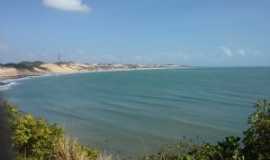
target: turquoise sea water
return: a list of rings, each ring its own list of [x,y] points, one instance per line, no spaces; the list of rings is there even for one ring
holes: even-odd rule
[[[68,134],[78,137],[82,143],[101,148],[105,150],[127,154],[140,153],[156,150],[162,145],[172,143],[176,140],[184,136],[196,140],[198,136],[205,141],[214,142],[217,140],[229,135],[236,135],[241,136],[241,132],[247,127],[247,116],[255,110],[253,106],[257,99],[266,98],[270,99],[270,68],[198,68],[196,69],[176,69],[112,72],[91,73],[44,77],[19,81],[18,84],[5,91],[5,95],[13,102],[19,105],[22,110],[48,119],[49,121],[61,124],[66,130]]]

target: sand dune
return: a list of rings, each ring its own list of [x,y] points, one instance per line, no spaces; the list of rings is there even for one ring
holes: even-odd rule
[[[82,65],[80,64],[42,64],[41,67],[43,68],[47,68],[45,69],[49,72],[56,73],[70,73],[82,71],[85,71],[90,70],[86,67],[82,67]]]
[[[145,69],[152,69],[171,68],[178,67],[174,65],[151,65],[129,64],[87,64],[71,63],[65,62],[67,63],[50,63],[28,62],[24,62],[18,64],[8,65],[4,66],[4,65],[0,66],[0,80],[11,79],[15,79],[30,76],[35,76],[47,74],[64,74],[81,72],[98,71],[117,71],[124,70]]]
[[[28,76],[34,76],[52,73],[58,73],[56,74],[65,73],[72,73],[90,71],[95,69],[89,65],[81,64],[61,64],[45,63],[47,64],[43,64],[30,70],[28,69],[19,69],[12,67],[0,67],[0,80],[7,79],[18,78]]]

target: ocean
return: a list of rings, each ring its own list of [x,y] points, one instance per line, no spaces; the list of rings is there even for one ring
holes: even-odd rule
[[[110,152],[129,155],[142,154],[157,150],[164,145],[171,144],[184,137],[199,143],[203,141],[214,143],[218,140],[222,140],[226,136],[232,135],[237,136],[242,136],[242,131],[248,127],[247,122],[248,116],[255,110],[254,105],[257,99],[270,99],[270,68],[256,67],[258,68],[201,68],[179,69],[146,70],[136,71],[102,72],[40,77],[36,78],[31,78],[16,82],[17,84],[12,86],[8,89],[3,91],[5,96],[12,102],[18,105],[22,111],[29,112],[37,116],[46,118],[48,121],[57,123],[65,128],[66,134],[76,137],[84,144]]]

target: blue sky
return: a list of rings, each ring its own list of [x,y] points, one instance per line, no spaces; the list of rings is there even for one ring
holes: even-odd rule
[[[207,66],[251,66],[270,65],[270,0],[264,0],[210,0],[130,0],[0,0],[0,62],[5,62],[27,60],[41,60],[53,62],[59,53],[66,60],[72,60],[80,62],[98,63],[168,63]]]

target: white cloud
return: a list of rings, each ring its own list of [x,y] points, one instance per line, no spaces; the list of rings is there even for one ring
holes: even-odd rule
[[[239,55],[244,56],[246,55],[246,51],[244,49],[240,49],[238,52]]]
[[[233,51],[231,50],[233,49],[223,46],[221,47],[220,47],[224,54],[230,57],[233,56]]]
[[[57,9],[67,11],[82,12],[86,12],[90,11],[91,8],[87,5],[82,2],[82,0],[43,0],[43,3],[45,6]]]
[[[222,50],[222,53],[229,57],[236,56],[246,56],[247,54],[247,50],[243,49],[233,49],[229,47],[223,46],[219,48]]]

